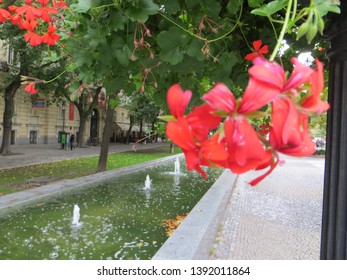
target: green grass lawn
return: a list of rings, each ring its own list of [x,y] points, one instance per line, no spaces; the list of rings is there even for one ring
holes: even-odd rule
[[[3,195],[30,188],[36,187],[39,185],[26,182],[27,180],[44,177],[59,179],[71,179],[84,176],[95,173],[97,167],[99,156],[95,156],[93,157],[88,157],[35,165],[24,167],[0,170],[0,195]],[[110,154],[108,157],[107,170],[111,170],[144,162],[172,155],[167,151],[169,149],[157,148],[155,149],[143,150],[135,152],[116,153]],[[175,149],[175,153],[180,153],[180,149]]]

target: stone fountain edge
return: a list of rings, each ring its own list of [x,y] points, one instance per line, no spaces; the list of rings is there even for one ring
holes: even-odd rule
[[[40,199],[44,199],[66,191],[70,191],[104,181],[119,176],[133,173],[153,166],[163,162],[169,161],[178,157],[180,157],[184,154],[178,154],[170,156],[126,167],[108,171],[93,174],[74,179],[67,179],[61,180],[42,186],[2,196],[0,196],[0,213],[4,214],[21,207],[32,203]]]
[[[173,234],[161,247],[151,260],[181,260],[208,259],[209,257],[210,251],[216,238],[221,222],[237,182],[238,176],[232,173],[228,170],[225,170],[201,199]]]

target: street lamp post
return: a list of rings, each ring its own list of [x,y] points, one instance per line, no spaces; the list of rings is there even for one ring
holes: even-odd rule
[[[63,133],[65,130],[65,115],[66,107],[66,103],[64,100],[62,103],[62,108],[63,122]]]
[[[330,24],[326,31],[327,40],[330,42],[330,48],[328,52],[329,64],[329,96],[330,110],[328,111],[327,130],[327,142],[325,168],[322,227],[321,244],[321,259],[328,260],[347,260],[347,148],[347,97],[346,99],[347,86],[347,1],[341,1],[341,14],[331,15]]]
[[[64,100],[62,103],[62,108],[61,106],[62,111],[63,123],[63,127],[61,135],[61,148],[64,149],[65,149],[65,145],[67,144],[66,142],[65,125],[65,115],[66,107],[66,103]]]

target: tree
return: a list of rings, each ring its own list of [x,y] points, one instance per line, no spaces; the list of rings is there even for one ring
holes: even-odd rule
[[[40,58],[43,56],[44,49],[40,47],[36,48],[31,47],[26,44],[22,36],[21,32],[12,26],[4,23],[0,28],[1,30],[0,35],[0,39],[7,42],[16,55],[17,60],[15,62],[17,66],[12,68],[7,74],[4,83],[4,102],[5,108],[3,118],[3,126],[4,128],[2,141],[0,151],[1,154],[6,155],[11,153],[11,143],[12,119],[14,112],[14,99],[17,92],[20,89],[23,82],[21,77],[30,75],[44,78],[46,69],[51,67],[51,63],[43,64]],[[56,71],[54,75],[57,75]]]
[[[160,109],[155,103],[152,96],[147,92],[144,92],[141,94],[137,92],[133,92],[131,96],[127,96],[124,106],[128,110],[129,114],[130,124],[127,134],[127,143],[129,143],[130,133],[133,125],[138,124],[140,125],[140,136],[142,137],[143,128],[142,127],[143,122],[147,122],[152,124],[152,128],[158,117],[160,112]]]

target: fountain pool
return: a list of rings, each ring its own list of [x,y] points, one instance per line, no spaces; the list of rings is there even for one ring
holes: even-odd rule
[[[165,234],[166,229],[163,225],[163,221],[189,212],[221,174],[221,170],[205,170],[208,174],[208,180],[202,180],[199,174],[183,171],[179,173],[187,173],[182,176],[173,174],[172,169],[173,163],[170,162],[127,175],[120,176],[93,186],[84,187],[74,191],[65,192],[48,199],[35,201],[33,205],[19,208],[12,212],[0,215],[0,259],[61,259],[66,260],[75,259],[79,260],[130,259],[150,259],[168,238]],[[148,174],[151,179],[150,189],[144,189],[144,180]]]

